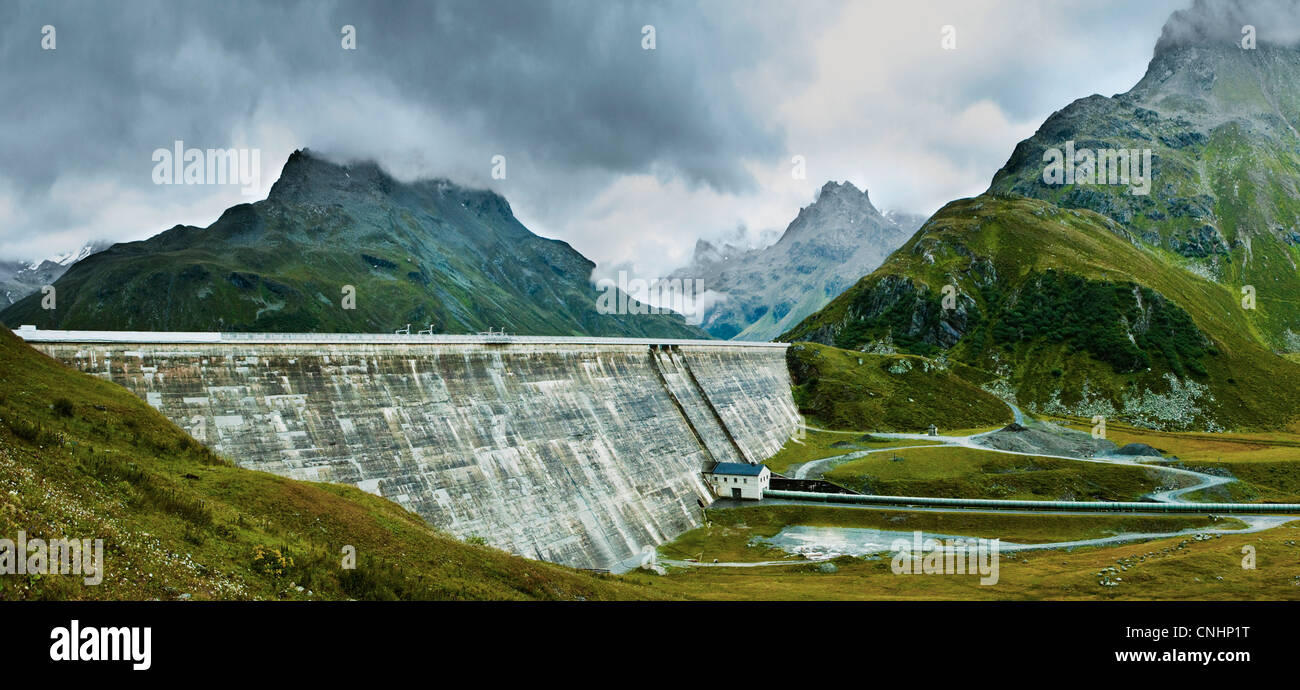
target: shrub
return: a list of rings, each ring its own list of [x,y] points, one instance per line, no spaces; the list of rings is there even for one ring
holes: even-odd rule
[[[54,400],[52,406],[53,410],[60,416],[65,417],[71,417],[74,412],[74,406],[71,400],[65,397],[61,397]]]
[[[254,571],[270,577],[277,580],[283,578],[293,566],[294,562],[292,558],[288,553],[288,549],[283,547],[271,548],[259,544],[254,547],[251,564]]]
[[[41,434],[43,430],[41,426],[35,423],[20,419],[12,419],[6,419],[6,423],[15,436],[29,442],[34,442]]]

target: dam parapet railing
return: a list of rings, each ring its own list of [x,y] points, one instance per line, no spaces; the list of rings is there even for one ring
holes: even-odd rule
[[[543,336],[456,334],[324,333],[187,332],[145,331],[48,330],[22,326],[12,332],[28,342],[102,343],[147,343],[274,344],[354,344],[507,345],[511,344],[532,345],[657,346],[788,348],[788,343],[720,340],[652,338],[621,338],[574,336]]]

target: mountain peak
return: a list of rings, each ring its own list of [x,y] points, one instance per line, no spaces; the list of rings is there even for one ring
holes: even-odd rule
[[[1190,47],[1240,47],[1245,26],[1255,27],[1258,45],[1293,46],[1300,42],[1300,0],[1196,0],[1190,8],[1174,12],[1166,22],[1155,48],[1157,56],[1179,48]]]
[[[348,164],[337,164],[305,148],[293,152],[286,161],[279,177],[271,189],[268,198],[281,201],[301,201],[308,198],[374,189],[386,193],[396,182],[375,163],[370,161]]]
[[[442,196],[454,195],[465,207],[480,212],[513,218],[512,209],[505,198],[492,190],[464,187],[444,178],[423,178],[407,184],[392,177],[376,161],[368,160],[337,163],[305,148],[293,152],[285,162],[280,176],[272,187],[268,199],[291,203],[337,203],[340,196],[371,195],[390,196],[402,190],[423,194]]]
[[[1045,200],[1062,208],[1091,210],[1110,218],[1145,248],[1177,254],[1180,264],[1193,274],[1228,286],[1268,284],[1273,294],[1296,295],[1300,288],[1295,270],[1293,230],[1300,225],[1300,212],[1287,202],[1297,196],[1294,175],[1272,173],[1296,170],[1300,149],[1300,132],[1295,127],[1296,85],[1300,79],[1300,51],[1293,47],[1300,34],[1300,0],[1197,0],[1191,7],[1170,16],[1144,77],[1134,88],[1113,98],[1094,96],[1078,100],[1050,116],[1032,137],[1019,143],[989,190]],[[1133,194],[1126,184],[1108,184],[1098,175],[1097,184],[1046,184],[1044,177],[1044,153],[1073,140],[1095,150],[1149,149],[1154,165],[1150,194]],[[1271,312],[1254,323],[1274,349],[1295,350],[1294,333],[1300,330],[1300,311]]]
[[[828,195],[837,196],[855,196],[868,197],[867,191],[859,189],[849,181],[837,182],[830,180],[825,183],[819,190],[815,203]]]
[[[714,291],[727,297],[706,308],[701,325],[716,337],[763,341],[781,334],[877,267],[889,252],[902,244],[911,232],[883,215],[871,204],[866,192],[849,182],[828,181],[820,188],[814,201],[801,209],[775,243],[757,248],[744,248],[727,243],[697,242],[692,264],[673,273],[674,277],[702,277]]]
[[[821,187],[812,203],[802,208],[795,220],[786,231],[781,239],[789,236],[792,230],[807,224],[814,218],[820,219],[858,217],[866,216],[879,218],[882,222],[886,222],[872,203],[866,190],[860,190],[849,181],[837,182],[832,180],[827,182]]]

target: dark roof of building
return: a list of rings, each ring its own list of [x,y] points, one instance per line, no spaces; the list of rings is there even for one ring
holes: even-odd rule
[[[722,474],[744,476],[759,476],[764,468],[763,465],[755,464],[728,462],[716,463],[710,471],[713,474]]]

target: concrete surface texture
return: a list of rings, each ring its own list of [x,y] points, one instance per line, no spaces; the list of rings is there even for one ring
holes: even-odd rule
[[[647,546],[667,541],[700,523],[700,505],[712,501],[699,472],[710,461],[760,461],[781,447],[798,425],[783,348],[712,344],[659,346],[613,341],[601,344],[374,342],[321,342],[317,339],[224,340],[217,342],[152,342],[142,336],[126,342],[76,342],[30,339],[35,347],[76,368],[126,386],[207,445],[241,465],[299,479],[348,483],[395,501],[457,537],[479,536],[494,546],[529,557],[583,567],[622,569]]]

